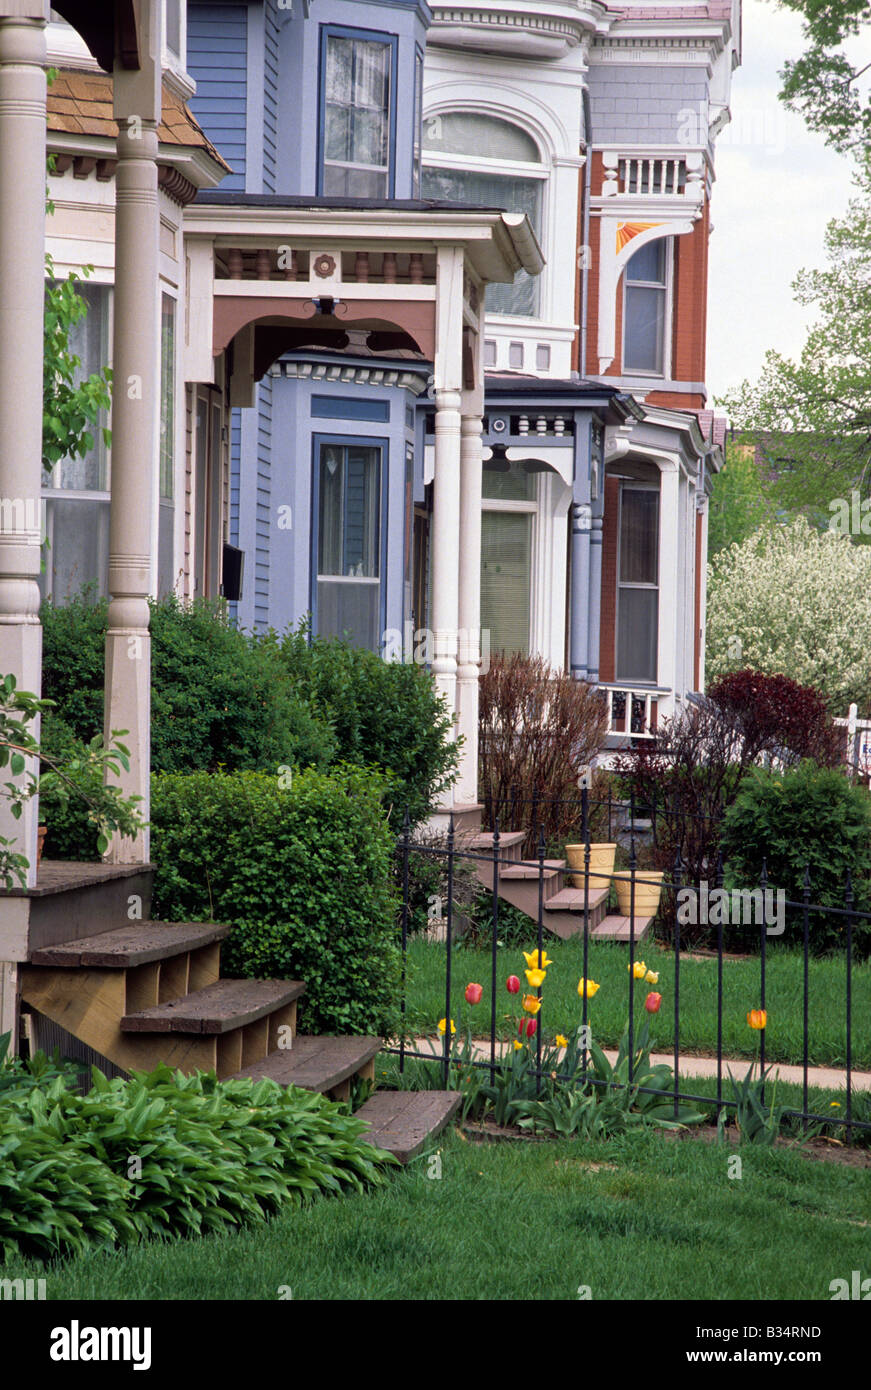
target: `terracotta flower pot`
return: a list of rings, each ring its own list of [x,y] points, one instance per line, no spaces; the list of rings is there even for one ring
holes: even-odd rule
[[[37,865],[40,863],[43,855],[43,849],[48,827],[45,825],[40,825],[38,828],[37,851]]]
[[[590,891],[594,892],[605,886],[613,874],[616,849],[616,842],[598,842],[590,844]],[[584,889],[585,847],[582,843],[565,846],[565,851],[569,867],[573,872],[572,880],[574,887]]]
[[[653,917],[658,909],[660,899],[662,882],[664,875],[663,871],[641,870],[636,872],[635,883],[635,898],[634,903],[635,917]],[[632,882],[628,870],[622,870],[625,876],[614,880],[618,903],[619,914],[625,917],[630,916],[631,904]]]

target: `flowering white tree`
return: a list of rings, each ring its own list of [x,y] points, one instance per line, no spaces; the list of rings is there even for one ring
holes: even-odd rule
[[[871,701],[871,547],[854,544],[848,536],[813,529],[802,516],[785,525],[764,528],[719,553],[709,566],[706,666],[709,680],[738,669],[749,668],[785,676],[818,689],[829,699],[833,713],[844,715],[851,700],[864,707]]]

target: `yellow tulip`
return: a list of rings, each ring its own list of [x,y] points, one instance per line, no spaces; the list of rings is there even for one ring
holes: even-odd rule
[[[523,997],[522,1006],[524,1011],[532,1015],[537,1014],[540,1009],[542,1001],[534,995],[528,994]]]
[[[578,989],[578,993],[580,997],[592,998],[601,986],[593,980],[586,980],[582,977],[579,982]]]
[[[445,1018],[439,1019],[438,1030],[441,1034],[444,1034],[446,1029],[446,1022]],[[450,1020],[450,1030],[452,1035],[456,1033],[456,1028],[453,1019]]]
[[[531,969],[545,969],[553,963],[548,957],[545,948],[541,952],[537,950],[529,952],[523,952],[527,965]]]
[[[534,968],[526,970],[526,977],[530,986],[534,988],[539,988],[543,983],[546,977],[546,971],[540,969]]]
[[[557,1033],[555,1041],[557,1046],[564,1048],[568,1047],[568,1039],[564,1035]]]
[[[659,979],[659,973],[648,969],[644,977],[646,982],[653,985],[657,984]]]
[[[515,1039],[513,1043],[514,1051],[521,1050],[523,1045],[518,1039]]]
[[[751,1029],[759,1031],[765,1029],[767,1025],[767,1011],[760,1009],[753,1009],[747,1013],[747,1022]]]
[[[633,974],[634,979],[644,979],[647,971],[646,964],[642,961],[635,961],[634,964],[627,964],[627,971]]]

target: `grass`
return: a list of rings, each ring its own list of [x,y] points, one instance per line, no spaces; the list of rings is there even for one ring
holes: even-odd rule
[[[670,1140],[657,1133],[641,1133],[606,1144],[556,1143],[473,1144],[450,1132],[441,1138],[440,1166],[423,1155],[376,1193],[321,1200],[307,1209],[289,1210],[256,1230],[163,1243],[149,1242],[125,1253],[99,1253],[46,1268],[30,1261],[3,1268],[3,1277],[47,1277],[47,1299],[274,1300],[292,1293],[293,1300],[577,1299],[583,1285],[594,1299],[829,1300],[831,1281],[867,1268],[871,1195],[867,1171],[813,1160],[792,1150],[741,1148],[742,1177],[733,1177],[735,1146]]]
[[[770,942],[766,962],[766,1060],[802,1063],[803,963],[801,950]],[[822,958],[809,961],[809,1064],[843,1067],[846,1058],[845,967],[842,959]],[[588,974],[601,988],[588,1005],[588,1017],[596,1042],[605,1047],[618,1044],[628,1016],[628,947],[610,943],[590,941]],[[717,959],[680,957],[680,1047],[686,1054],[715,1055],[717,1032]],[[430,1036],[445,1013],[445,946],[412,937],[408,953],[407,1025],[410,1032]],[[758,1053],[758,1036],[746,1024],[747,1010],[760,1006],[760,964],[757,957],[723,960],[723,1055],[752,1059]],[[545,944],[552,961],[543,989],[542,1025],[548,1038],[576,1027],[581,1022],[581,1003],[576,990],[583,971],[583,943],[577,939],[564,942],[549,936]],[[489,1036],[491,961],[489,952],[455,946],[452,955],[452,1015],[460,1031],[470,1016],[475,1033]],[[654,1022],[655,1050],[672,1050],[674,1043],[674,953],[645,941],[635,951],[660,978],[655,988],[664,999]],[[853,966],[853,1067],[871,1071],[871,962]],[[505,979],[515,973],[525,985],[525,962],[519,948],[499,948],[497,966],[497,1028],[502,1039],[513,1035],[517,998],[506,994]],[[482,984],[485,996],[473,1010],[465,1003],[462,992],[470,980]],[[643,1002],[651,986],[635,985],[636,1017],[644,1017]],[[533,927],[525,950],[534,949]]]

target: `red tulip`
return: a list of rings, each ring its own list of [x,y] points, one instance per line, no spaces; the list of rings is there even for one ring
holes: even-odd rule
[[[645,1001],[645,1007],[648,1012],[652,1014],[658,1012],[660,1008],[663,996],[659,993],[651,992],[647,997]]]
[[[525,1024],[525,1030],[527,1038],[532,1038],[536,1033],[538,1025],[537,1019],[533,1018],[529,1018]]]
[[[473,1006],[479,1003],[482,997],[483,991],[481,985],[472,981],[466,986],[465,993],[465,998],[468,1003]]]
[[[515,974],[508,977],[506,984],[506,988],[509,993],[515,994],[520,991],[520,980]]]

